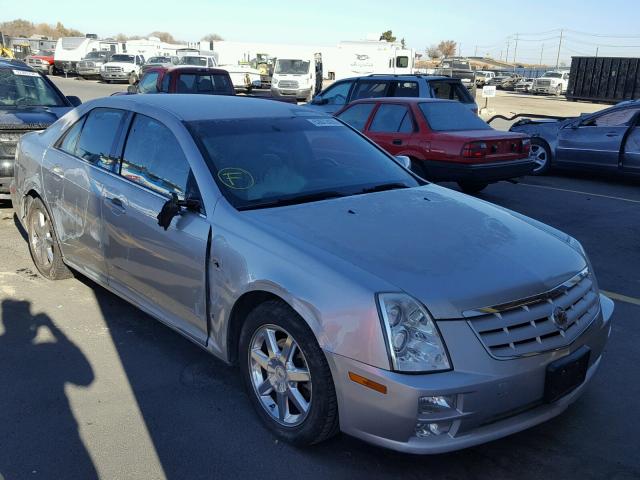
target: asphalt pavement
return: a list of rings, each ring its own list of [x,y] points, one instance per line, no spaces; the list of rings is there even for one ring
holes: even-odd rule
[[[556,174],[541,178],[528,177],[518,184],[503,182],[488,187],[479,197],[522,213],[564,230],[582,242],[590,256],[602,290],[617,296],[612,333],[601,368],[581,398],[562,415],[546,423],[513,436],[459,452],[436,456],[411,456],[376,448],[344,435],[310,448],[301,449],[279,442],[261,425],[246,397],[236,369],[224,365],[177,334],[83,277],[49,283],[36,273],[28,253],[25,233],[17,225],[9,203],[0,204],[0,479],[103,479],[318,478],[547,479],[566,478],[627,480],[640,478],[640,422],[638,368],[640,345],[640,184],[617,179]]]

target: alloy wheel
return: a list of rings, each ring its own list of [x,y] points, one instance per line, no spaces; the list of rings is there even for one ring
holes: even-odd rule
[[[532,144],[530,151],[530,157],[534,160],[535,166],[533,170],[534,173],[537,173],[543,170],[546,166],[548,161],[548,157],[546,149],[542,145],[536,144]]]
[[[292,335],[281,327],[273,325],[263,325],[254,333],[250,343],[249,356],[249,372],[254,392],[258,397],[262,406],[272,419],[285,427],[294,427],[300,425],[306,418],[311,406],[312,398],[312,387],[310,370],[303,351]]]
[[[50,222],[48,217],[42,210],[38,210],[31,217],[31,222],[29,230],[32,250],[39,264],[44,267],[48,267],[52,264],[54,255],[53,249],[54,241]]]

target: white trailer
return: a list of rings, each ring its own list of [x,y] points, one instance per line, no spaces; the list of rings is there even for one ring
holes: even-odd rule
[[[413,49],[405,49],[398,43],[393,43],[382,41],[342,41],[335,48],[323,50],[324,74],[326,79],[337,80],[349,77],[373,74],[413,74],[415,53]]]

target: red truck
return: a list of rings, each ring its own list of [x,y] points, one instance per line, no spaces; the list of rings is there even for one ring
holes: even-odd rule
[[[336,117],[360,131],[392,155],[410,157],[412,171],[425,178],[434,181],[456,181],[465,193],[478,193],[490,183],[530,174],[534,167],[534,160],[529,157],[530,139],[527,135],[495,130],[459,102],[446,100],[419,98],[371,98],[352,102],[336,113]]]
[[[147,69],[137,85],[128,86],[128,93],[178,93],[224,95],[235,95],[231,78],[226,70],[211,68],[191,66],[158,66]]]
[[[26,58],[26,62],[29,66],[43,74],[54,75],[54,51],[42,51],[37,54],[31,55]]]

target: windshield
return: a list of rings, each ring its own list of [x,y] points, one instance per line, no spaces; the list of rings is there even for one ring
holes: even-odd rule
[[[310,61],[299,60],[295,59],[278,59],[276,62],[275,73],[280,74],[307,74],[309,71]]]
[[[562,73],[558,72],[546,72],[543,76],[543,77],[554,78],[562,78]]]
[[[111,56],[111,62],[132,63],[134,63],[134,56],[132,55],[118,54]]]
[[[454,131],[477,130],[491,130],[490,126],[467,108],[458,102],[432,102],[428,103],[420,103],[420,108],[432,131]]]
[[[25,106],[48,106],[52,107],[63,106],[67,106],[59,94],[37,73],[32,71],[0,69],[0,105],[16,107]]]
[[[86,59],[101,59],[106,57],[108,52],[94,51],[87,53],[87,55],[83,58]]]
[[[420,184],[415,178],[380,150],[345,125],[333,118],[290,117],[286,118],[272,118],[198,121],[187,124],[194,138],[200,147],[223,194],[238,209],[262,208],[362,193],[367,189],[414,187]]]
[[[450,68],[464,70],[471,70],[470,64],[467,62],[455,62],[446,61],[441,64],[441,68]]]
[[[170,63],[170,59],[167,57],[152,57],[146,62],[150,64],[153,63]]]
[[[207,58],[202,56],[185,56],[180,59],[180,64],[187,65],[203,66],[207,66]]]

